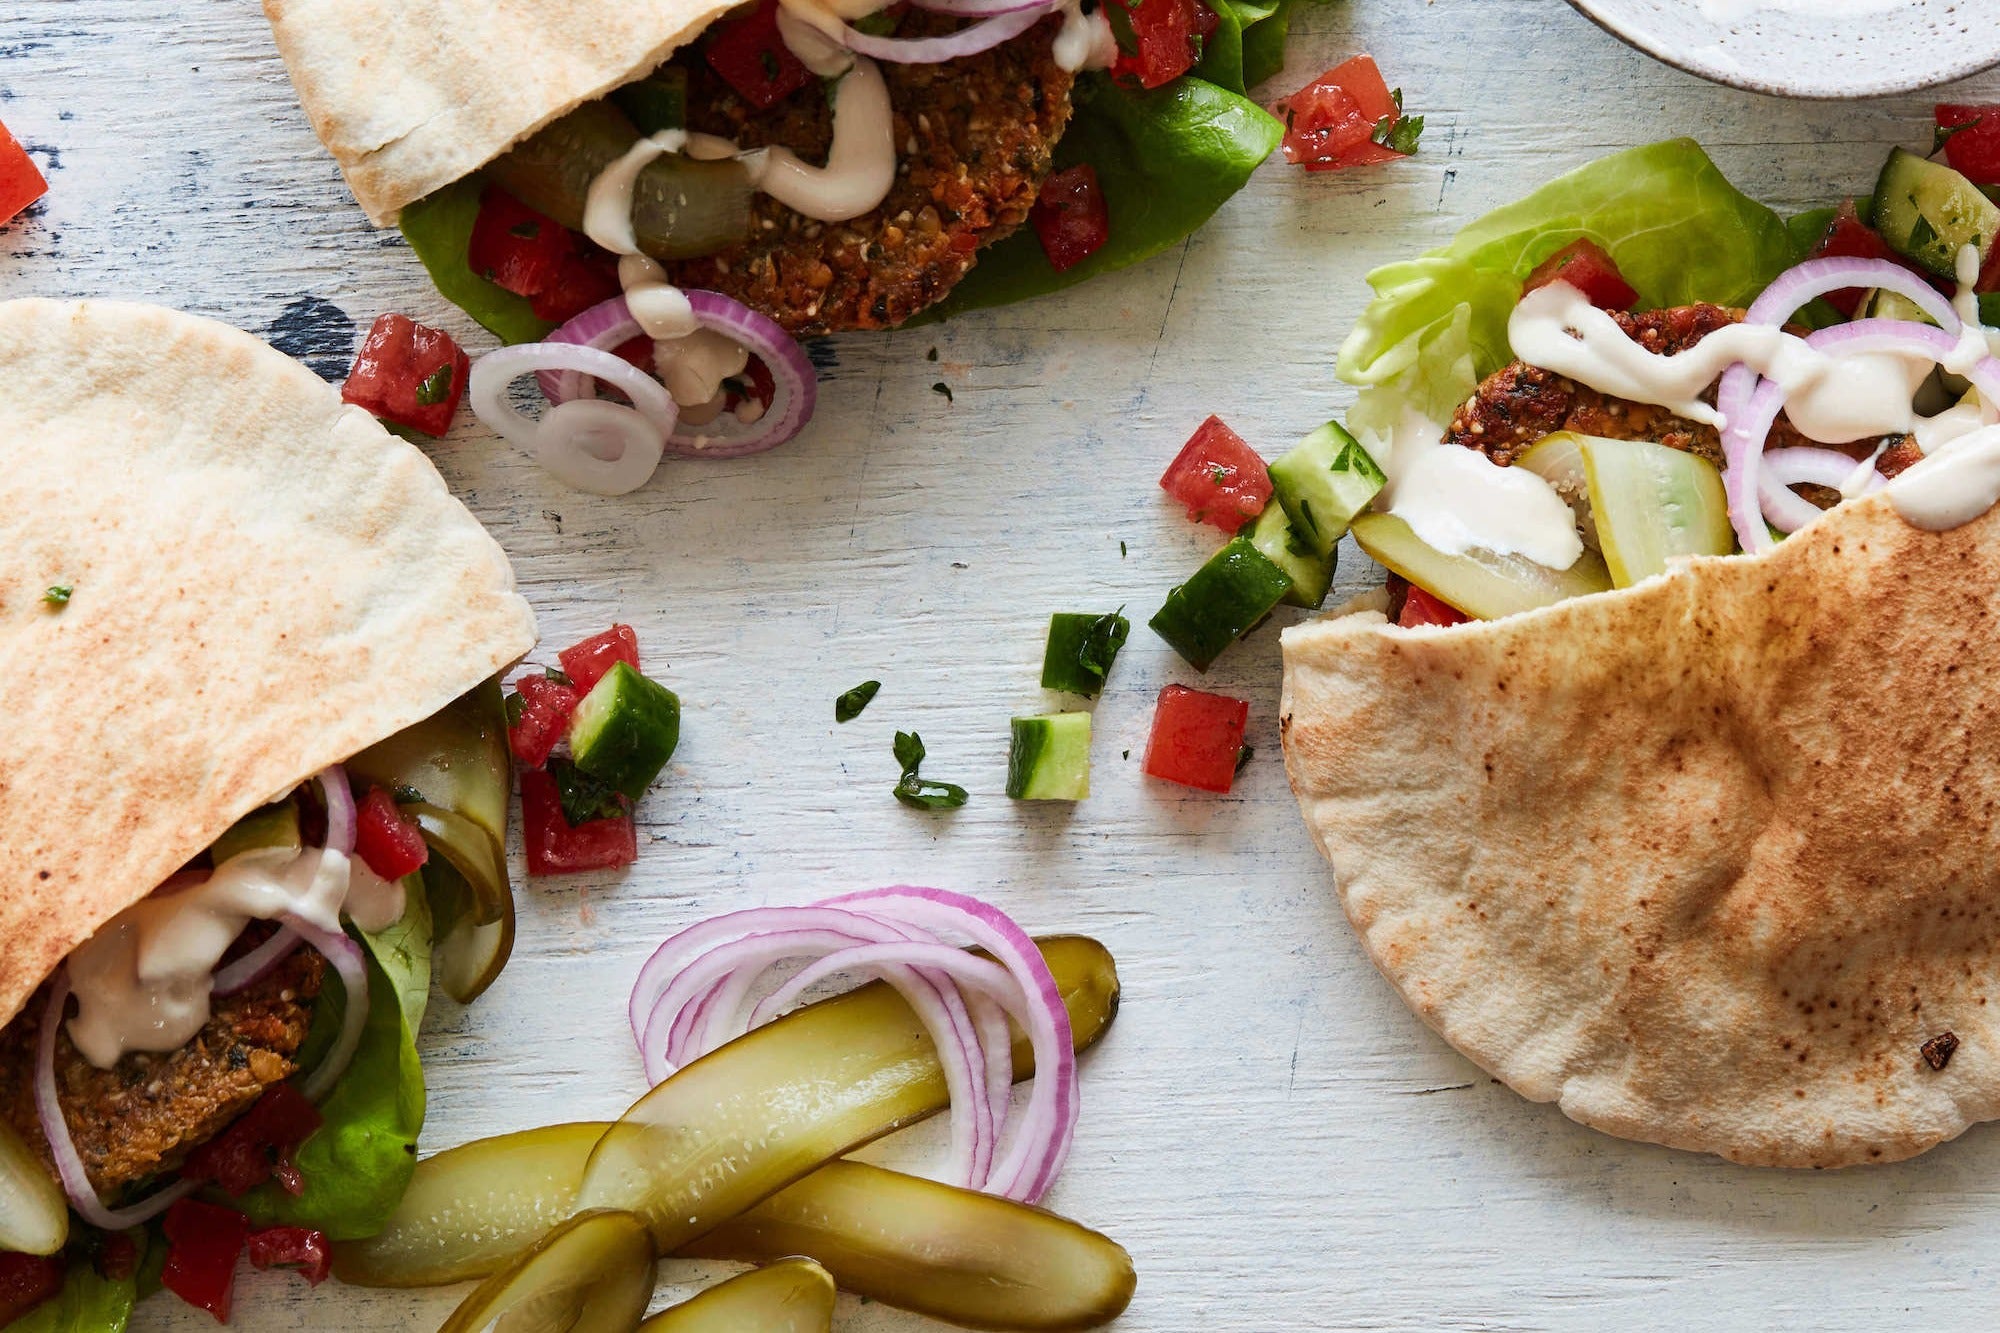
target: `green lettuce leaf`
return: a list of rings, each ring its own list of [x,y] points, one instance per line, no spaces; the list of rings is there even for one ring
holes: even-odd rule
[[[137,1275],[115,1280],[101,1276],[88,1259],[79,1258],[70,1264],[60,1293],[5,1326],[1,1333],[123,1333],[137,1297]],[[133,1232],[133,1239],[144,1245],[143,1233]]]
[[[403,919],[380,934],[363,936],[369,956],[369,1017],[354,1059],[321,1107],[325,1124],[300,1147],[295,1159],[306,1185],[303,1194],[293,1197],[272,1182],[233,1202],[259,1226],[280,1224],[312,1227],[337,1240],[362,1238],[379,1231],[402,1198],[415,1164],[417,1139],[425,1114],[424,1081],[414,1042],[427,1003],[430,981],[431,918],[419,879],[407,879],[407,907]],[[347,997],[330,969],[301,1063],[337,1033]]]
[[[1339,353],[1337,372],[1348,383],[1381,390],[1372,409],[1380,419],[1394,420],[1406,406],[1436,413],[1469,392],[1460,375],[1461,349],[1479,378],[1510,360],[1505,330],[1523,281],[1549,254],[1582,237],[1607,249],[1645,308],[1703,301],[1743,306],[1799,257],[1799,246],[1780,215],[1736,190],[1693,140],[1679,139],[1628,150],[1587,165],[1469,224],[1446,246],[1412,261],[1387,265],[1368,275],[1376,294]]]
[[[466,257],[479,206],[484,176],[476,173],[403,208],[399,221],[401,231],[443,295],[507,344],[540,340],[554,326],[535,315],[527,299],[504,289],[472,271]]]
[[[1271,19],[1279,10],[1281,0],[1218,0],[1213,7],[1217,15],[1217,30],[1203,44],[1202,57],[1192,71],[1195,76],[1234,92],[1244,93],[1259,80],[1247,76],[1245,43],[1249,33],[1257,26]]]
[[[926,323],[965,311],[1013,302],[1055,291],[1143,260],[1178,243],[1203,225],[1277,146],[1284,132],[1278,121],[1242,94],[1189,75],[1153,91],[1127,90],[1101,74],[1080,77],[1075,86],[1076,111],[1054,154],[1059,169],[1084,161],[1094,166],[1110,212],[1110,237],[1096,253],[1060,274],[1049,265],[1032,228],[1025,227],[982,251],[978,263],[946,298],[912,323]]]

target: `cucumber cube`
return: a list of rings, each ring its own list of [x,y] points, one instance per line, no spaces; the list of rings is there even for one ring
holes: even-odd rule
[[[1329,421],[1269,466],[1275,496],[1303,540],[1317,555],[1329,556],[1355,516],[1365,510],[1386,483],[1386,477],[1366,450],[1339,424]]]
[[[1310,609],[1321,607],[1330,588],[1336,565],[1336,552],[1319,553],[1302,537],[1284,509],[1276,503],[1267,506],[1249,530],[1248,536],[1253,545],[1292,579],[1292,586],[1283,599],[1288,603]]]
[[[1102,690],[1113,662],[1129,635],[1129,620],[1117,612],[1107,614],[1057,613],[1051,615],[1041,679],[1041,686],[1093,698]]]
[[[578,704],[571,722],[569,741],[576,766],[636,801],[670,759],[678,743],[680,704],[676,694],[621,662],[616,663]]]
[[[1162,608],[1149,620],[1149,626],[1195,668],[1204,672],[1225,649],[1261,621],[1291,589],[1292,578],[1255,547],[1247,536],[1238,536],[1218,552],[1185,583],[1172,590]]]
[[[1091,713],[1079,711],[1013,719],[1006,794],[1014,799],[1078,801],[1089,795],[1089,751],[1091,736]]]

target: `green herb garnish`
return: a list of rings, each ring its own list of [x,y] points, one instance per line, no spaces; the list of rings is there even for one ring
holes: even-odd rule
[[[835,717],[837,722],[844,723],[858,717],[880,690],[881,681],[869,680],[839,695],[835,704]]]
[[[932,391],[945,397],[947,401],[956,404],[952,389],[943,381],[932,384]]]
[[[42,597],[43,602],[52,607],[60,607],[66,605],[70,600],[73,593],[73,585],[65,584],[57,584],[48,586]]]
[[[573,686],[573,680],[562,670],[555,667],[546,667],[543,672],[546,678],[559,684],[567,686]]]
[[[547,770],[555,784],[564,819],[572,828],[595,820],[622,818],[626,811],[620,795],[609,785],[585,773],[572,762],[553,755],[547,762]]]
[[[420,790],[412,785],[406,783],[396,784],[393,790],[394,799],[399,804],[407,804],[422,803],[424,799]]]
[[[1980,116],[1958,125],[1952,126],[1937,125],[1934,129],[1933,146],[1931,152],[1932,157],[1942,151],[1951,138],[1963,132],[1977,128],[1983,123],[1984,117]]]
[[[884,37],[893,35],[898,27],[899,17],[889,9],[885,8],[865,16],[853,22],[853,26],[859,31],[871,36]]]
[[[419,406],[437,405],[448,400],[453,386],[455,366],[448,362],[440,366],[421,382],[416,392],[416,400]]]
[[[1910,232],[1908,246],[1913,249],[1927,246],[1938,240],[1938,233],[1933,225],[1922,214],[1918,214]]]
[[[524,709],[524,701],[519,693],[508,693],[503,702],[503,710],[507,726],[511,729],[518,728],[521,723]]]
[[[1243,771],[1254,755],[1254,747],[1246,744],[1240,747],[1235,767],[1234,773],[1239,774]]]
[[[926,360],[933,362],[938,361],[939,357],[938,347],[933,346],[926,352]]]
[[[913,808],[934,810],[959,808],[965,804],[968,794],[964,788],[952,784],[922,779],[918,775],[918,769],[927,753],[918,733],[896,732],[892,751],[902,771],[893,793],[898,801]]]
[[[1402,91],[1399,87],[1391,92],[1399,114],[1381,117],[1370,136],[1372,142],[1391,151],[1404,155],[1414,155],[1418,150],[1420,137],[1424,128],[1424,117],[1402,114],[1403,102]]]

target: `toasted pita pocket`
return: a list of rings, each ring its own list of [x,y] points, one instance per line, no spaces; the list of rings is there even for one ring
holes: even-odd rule
[[[365,212],[376,225],[391,225],[404,206],[476,170],[520,140],[576,107],[648,72],[741,0],[632,0],[610,5],[564,0],[265,0],[266,13],[312,126],[335,157]]]
[[[1463,1053],[1525,1095],[1606,1132],[1768,1165],[1829,1167],[1910,1157],[2000,1112],[2000,512],[1943,534],[1908,527],[1881,496],[1846,504],[1761,558],[1704,559],[1637,587],[1507,619],[1448,629],[1397,630],[1371,614],[1322,621],[1286,631],[1282,728],[1290,778],[1364,947],[1412,1008]],[[1944,1069],[1931,1068],[1920,1048],[1948,1030],[1960,1043]]]
[[[0,738],[0,1023],[8,1022],[60,960],[114,914],[136,902],[242,816],[317,771],[427,717],[531,648],[534,623],[501,550],[451,494],[427,459],[297,363],[250,336],[211,321],[140,304],[22,300],[0,303],[0,664],[9,724]],[[65,606],[44,601],[54,585],[72,589]]]

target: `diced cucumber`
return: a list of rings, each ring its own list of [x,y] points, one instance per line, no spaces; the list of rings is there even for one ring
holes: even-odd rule
[[[1283,598],[1289,603],[1310,609],[1321,606],[1330,588],[1335,570],[1337,548],[1322,555],[1302,536],[1284,508],[1277,504],[1269,504],[1250,528],[1248,536],[1253,545],[1292,579],[1292,585]]]
[[[1149,626],[1195,668],[1204,672],[1227,647],[1267,616],[1291,587],[1292,579],[1243,536],[1238,536],[1216,553],[1188,581],[1172,590],[1161,609],[1149,620]]]
[[[1519,555],[1500,555],[1476,548],[1460,555],[1443,553],[1421,541],[1402,518],[1390,514],[1372,513],[1359,516],[1352,525],[1353,536],[1364,551],[1382,565],[1464,613],[1478,619],[1493,619],[1554,604],[1567,598],[1609,590],[1613,583],[1602,558],[1588,548],[1568,570],[1556,571]]]
[[[1102,690],[1113,662],[1129,636],[1129,621],[1119,612],[1102,614],[1082,613],[1056,613],[1051,616],[1041,677],[1042,687],[1094,698]]]
[[[1014,799],[1078,801],[1089,795],[1089,752],[1091,736],[1091,713],[1079,711],[1012,719],[1007,795]]]
[[[620,662],[613,665],[576,707],[568,737],[576,766],[632,799],[638,799],[670,759],[678,742],[680,704],[676,694]]]
[[[1330,555],[1355,516],[1364,510],[1385,485],[1386,477],[1365,449],[1337,422],[1327,422],[1268,467],[1276,499],[1308,545],[1320,556]]]
[[[1874,193],[1873,225],[1892,248],[1941,278],[1955,279],[1957,252],[1967,244],[1976,246],[1982,259],[1990,252],[1996,235],[2000,233],[2000,208],[1963,175],[1944,164],[1897,147],[1885,162]]]
[[[217,867],[243,852],[272,848],[281,848],[296,852],[302,845],[298,807],[294,800],[287,800],[259,808],[240,819],[220,836],[211,846],[211,859]]]
[[[1724,489],[1718,469],[1699,456],[1650,441],[1585,437],[1581,444],[1591,504],[1605,563],[1615,587],[1624,588],[1664,571],[1675,557],[1728,554],[1737,549]]]
[[[1856,318],[1881,318],[1902,320],[1925,324],[1935,324],[1934,320],[1917,304],[1901,294],[1886,289],[1876,288],[1869,290],[1857,307]]]

